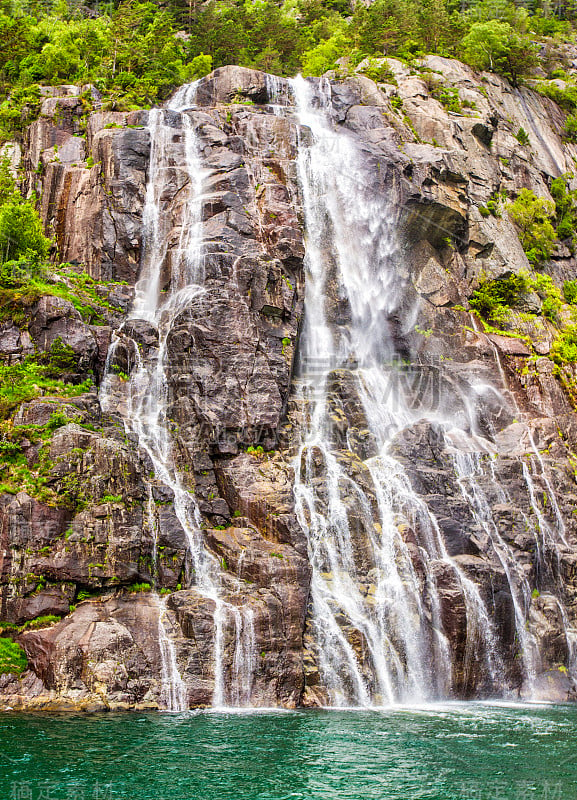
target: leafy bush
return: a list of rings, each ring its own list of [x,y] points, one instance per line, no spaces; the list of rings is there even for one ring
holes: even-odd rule
[[[517,305],[521,296],[529,290],[529,282],[525,276],[512,274],[503,278],[484,282],[473,293],[469,300],[470,307],[485,319],[491,322],[502,322],[507,313],[508,309]]]
[[[566,363],[573,363],[577,362],[577,325],[573,324],[565,327],[560,334],[551,347],[550,356],[553,361],[560,365]]]
[[[45,392],[62,397],[72,397],[88,391],[92,385],[92,380],[88,379],[82,383],[75,385],[49,377],[48,372],[50,368],[40,363],[32,356],[28,356],[22,362],[10,365],[0,363],[0,419],[5,419],[17,408],[20,403],[29,401],[40,396]]]
[[[559,312],[561,311],[562,305],[560,300],[553,296],[549,295],[543,300],[542,309],[542,314],[551,321],[555,323],[559,322]]]
[[[394,74],[386,61],[382,59],[381,60],[370,58],[366,66],[361,70],[363,74],[372,80],[379,83],[387,83],[396,85],[396,79]]]
[[[553,180],[551,184],[551,194],[555,202],[555,224],[557,236],[561,240],[565,240],[572,239],[575,235],[577,224],[577,203],[576,192],[569,189],[567,176],[562,176]]]
[[[459,98],[459,94],[457,88],[440,85],[432,89],[432,94],[443,106],[447,110],[451,112],[460,113],[462,110],[462,105]]]
[[[537,91],[544,96],[548,97],[553,100],[565,110],[571,112],[577,108],[577,87],[573,84],[569,84],[563,89],[559,88],[554,82],[539,82],[536,86]]]
[[[528,135],[524,128],[520,127],[515,137],[521,145],[526,146],[530,144],[530,140]]]
[[[577,142],[577,114],[574,112],[567,117],[564,124],[564,135],[566,140],[573,142]]]
[[[47,366],[46,375],[51,378],[58,378],[67,373],[75,373],[78,368],[78,356],[70,345],[64,343],[59,335],[52,343],[49,351],[43,354],[40,360]]]
[[[563,287],[563,295],[566,302],[570,304],[574,304],[577,303],[577,280],[569,280],[564,282]]]
[[[11,461],[15,458],[22,455],[22,448],[18,443],[10,441],[0,440],[0,458],[4,461]]]
[[[552,202],[537,196],[529,189],[523,188],[516,200],[508,205],[508,214],[520,231],[519,237],[524,250],[530,262],[536,264],[546,261],[552,254],[556,238],[556,234],[551,221],[556,208]]]
[[[336,69],[337,65],[337,59],[345,55],[347,51],[347,41],[340,33],[321,43],[304,54],[302,64],[302,71],[304,76],[320,76],[325,72],[332,69]]]

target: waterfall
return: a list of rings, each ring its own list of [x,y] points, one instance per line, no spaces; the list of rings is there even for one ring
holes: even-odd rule
[[[436,521],[413,489],[402,467],[387,452],[392,437],[414,417],[395,375],[396,352],[388,321],[399,306],[404,288],[393,265],[395,223],[392,205],[382,196],[371,196],[363,182],[363,165],[350,135],[336,129],[331,119],[330,82],[321,79],[315,92],[312,82],[297,78],[293,83],[300,124],[311,130],[312,139],[301,133],[298,162],[306,226],[306,288],[300,395],[306,411],[298,454],[294,462],[296,507],[299,520],[307,535],[312,568],[311,615],[315,655],[331,703],[339,706],[421,701],[450,694],[453,678],[449,644],[443,626],[437,574],[446,569],[461,589],[467,616],[466,663],[476,659],[483,662],[491,682],[496,683],[499,665],[494,630],[475,584],[464,576],[448,556]],[[373,454],[356,463],[357,482],[334,446],[329,384],[345,370],[352,376],[367,425],[367,439],[373,443]],[[330,315],[343,296],[351,313],[346,325],[337,325]]]
[[[143,215],[143,249],[139,279],[135,288],[135,297],[129,320],[145,320],[158,332],[158,345],[146,358],[142,357],[137,342],[121,328],[109,351],[101,395],[104,410],[112,408],[111,363],[120,340],[130,350],[133,363],[125,389],[125,402],[118,407],[128,432],[132,433],[153,464],[155,478],[172,490],[175,511],[185,533],[188,550],[184,588],[194,587],[195,591],[214,603],[214,684],[213,705],[218,707],[230,704],[249,705],[254,663],[254,631],[252,614],[226,603],[222,596],[217,559],[205,546],[201,528],[202,518],[194,496],[178,466],[177,456],[167,414],[168,393],[167,356],[168,339],[176,319],[192,301],[206,291],[203,284],[202,223],[203,185],[207,172],[203,167],[193,122],[187,111],[194,106],[196,84],[180,87],[164,109],[152,109],[149,113],[150,159]],[[158,623],[161,664],[161,702],[167,710],[180,711],[188,708],[186,685],[179,671],[166,599],[158,597]],[[232,627],[235,644],[231,686],[225,687],[223,653],[226,629]],[[172,182],[181,179],[177,235],[173,227],[172,209],[166,199]],[[154,569],[157,569],[157,527],[152,497],[149,490],[149,521],[154,541]],[[176,132],[181,129],[180,163],[175,163],[174,155],[178,142]]]
[[[483,475],[482,459],[478,453],[455,452],[454,461],[459,485],[465,498],[481,528],[489,534],[492,547],[505,574],[513,604],[516,630],[519,641],[519,648],[529,692],[532,695],[539,662],[538,644],[526,625],[531,595],[531,591],[525,575],[521,571],[510,549],[500,534],[494,521],[491,506],[480,486],[479,477]],[[494,485],[498,490],[502,500],[506,499],[500,486],[495,480]]]
[[[537,696],[538,675],[543,668],[538,637],[531,627],[533,593],[527,564],[519,562],[494,512],[493,503],[513,504],[495,472],[494,451],[478,430],[474,392],[500,390],[480,383],[468,395],[457,387],[459,409],[439,410],[411,386],[411,368],[418,381],[420,365],[405,366],[397,341],[399,326],[406,320],[404,272],[398,268],[397,216],[393,188],[387,188],[379,167],[334,120],[330,81],[297,79],[290,82],[299,126],[297,168],[305,225],[305,312],[293,398],[298,420],[293,451],[295,512],[306,537],[312,574],[305,636],[306,660],[318,666],[321,687],[313,701],[343,707],[417,703],[454,696],[507,694],[509,687],[502,646],[492,617],[496,598],[482,596],[468,565],[450,556],[437,518],[412,483],[412,473],[395,455],[395,442],[422,421],[436,425],[451,471],[452,488],[481,532],[511,600],[515,637],[514,648],[527,697]],[[214,707],[250,707],[258,664],[254,612],[234,591],[234,576],[223,585],[219,561],[205,545],[201,515],[188,476],[180,469],[176,443],[168,416],[168,341],[178,316],[211,288],[204,275],[202,210],[207,179],[194,123],[195,84],[180,88],[166,108],[151,110],[148,123],[152,147],[143,214],[143,254],[129,322],[116,333],[108,354],[100,396],[104,411],[115,409],[152,463],[155,477],[148,485],[148,524],[152,534],[154,590],[159,586],[158,527],[154,480],[170,488],[187,546],[183,585],[212,603],[214,638]],[[543,574],[566,635],[569,675],[577,676],[577,634],[570,624],[560,585],[560,549],[567,545],[561,510],[529,427],[525,426],[529,447],[517,465],[527,496],[527,508],[519,510],[528,532],[535,538],[536,574]],[[156,593],[161,674],[161,703],[168,711],[188,708],[186,674],[179,669],[176,624],[167,598]],[[271,114],[287,117],[286,86],[269,76],[265,81]],[[159,342],[142,353],[130,324],[148,324]],[[129,379],[119,382],[112,372],[119,346],[129,354]],[[546,514],[538,499],[541,490],[550,498]],[[507,377],[495,353],[504,389]]]

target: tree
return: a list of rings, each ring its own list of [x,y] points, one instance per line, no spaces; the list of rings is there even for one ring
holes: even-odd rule
[[[411,0],[377,0],[368,7],[361,3],[356,3],[352,24],[352,30],[356,47],[361,51],[369,55],[386,54],[402,45],[406,40],[411,38],[421,40],[419,25],[419,7]]]
[[[535,46],[527,37],[516,32],[509,23],[493,19],[493,20],[473,24],[469,32],[463,41],[465,60],[476,69],[487,70],[503,75],[516,84],[522,76],[530,74],[537,63],[537,55]]]
[[[319,76],[328,70],[336,68],[336,60],[347,52],[347,41],[341,34],[337,34],[308,51],[303,55],[302,64],[302,71],[304,76]]]
[[[451,26],[451,21],[446,8],[444,0],[423,0],[420,6],[420,28],[422,32],[423,41],[427,51],[437,52],[448,39],[450,34]]]
[[[22,255],[34,259],[46,259],[51,243],[43,234],[42,224],[37,212],[29,203],[20,203],[16,201],[12,201],[0,206],[0,259],[4,262],[19,259]]]

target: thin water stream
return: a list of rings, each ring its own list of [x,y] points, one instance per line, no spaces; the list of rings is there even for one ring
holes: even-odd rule
[[[203,183],[207,173],[201,161],[198,143],[189,110],[194,106],[196,84],[181,86],[164,109],[150,110],[148,125],[151,145],[150,162],[143,215],[143,251],[140,276],[135,288],[135,298],[129,320],[146,320],[158,333],[158,346],[147,359],[142,358],[138,345],[122,328],[108,353],[107,374],[101,392],[101,402],[105,412],[114,405],[112,386],[114,376],[110,368],[117,347],[120,343],[132,353],[134,363],[124,389],[126,396],[122,409],[125,428],[133,434],[154,465],[154,478],[172,490],[175,511],[185,533],[188,549],[184,588],[193,587],[201,595],[214,603],[214,706],[250,704],[254,638],[252,615],[225,602],[222,596],[217,559],[205,548],[201,516],[194,495],[179,468],[175,445],[168,418],[167,342],[176,319],[204,290],[202,217]],[[189,707],[186,688],[179,670],[171,622],[167,610],[167,598],[158,597],[162,689],[160,698],[168,711],[181,711]],[[232,623],[236,642],[231,686],[225,686],[223,675],[224,626]],[[173,210],[166,199],[175,180],[181,183],[178,231],[174,230]],[[155,540],[154,551],[157,560],[158,523],[151,492],[147,519]],[[170,279],[167,286],[162,285],[168,254],[170,258]]]
[[[294,492],[297,517],[306,535],[312,572],[307,646],[320,671],[324,702],[334,706],[369,707],[452,696],[456,683],[494,694],[507,694],[503,658],[494,624],[476,584],[448,554],[437,519],[412,486],[405,468],[389,452],[395,435],[419,421],[429,410],[416,406],[395,374],[399,358],[390,321],[401,313],[405,287],[394,258],[398,245],[395,209],[386,191],[374,192],[364,174],[367,168],[352,136],[333,122],[330,81],[291,81],[299,133],[297,166],[305,220],[306,270],[305,320],[300,345],[300,373],[295,385],[304,420],[298,429]],[[202,519],[191,488],[180,471],[167,415],[167,340],[176,317],[206,290],[203,271],[202,226],[203,183],[206,177],[190,109],[194,107],[195,85],[180,88],[166,108],[150,111],[151,154],[144,212],[144,244],[141,270],[130,320],[144,320],[158,332],[158,345],[143,359],[136,342],[121,329],[109,353],[101,397],[104,410],[116,407],[154,466],[155,479],[172,489],[175,509],[187,538],[188,552],[184,584],[214,603],[214,706],[250,707],[257,663],[252,609],[225,601],[217,561],[204,545]],[[528,624],[531,596],[530,585],[496,526],[488,498],[481,487],[485,464],[479,453],[459,450],[458,439],[479,440],[474,411],[465,397],[467,431],[458,427],[458,418],[442,420],[450,453],[452,441],[457,482],[474,519],[488,537],[508,581],[528,696],[540,665],[538,644]],[[522,468],[532,510],[537,519],[536,542],[540,559],[566,542],[562,517],[540,454],[532,441],[532,462]],[[158,597],[163,704],[173,712],[187,708],[185,681],[180,673],[173,626],[166,598]],[[462,600],[466,622],[462,676],[456,676],[440,586],[449,582]],[[343,440],[335,424],[335,397],[344,382],[354,386],[363,441],[359,444],[349,426]],[[132,354],[132,367],[121,404],[111,366],[120,343]],[[550,523],[537,505],[534,467],[551,496],[555,522]],[[571,670],[576,666],[577,640],[560,597],[556,597],[567,634]],[[287,115],[281,82],[268,79],[274,114]],[[151,483],[147,518],[157,547],[158,530]],[[175,181],[181,186],[177,214],[166,199]],[[233,642],[231,664],[225,664],[225,631]]]

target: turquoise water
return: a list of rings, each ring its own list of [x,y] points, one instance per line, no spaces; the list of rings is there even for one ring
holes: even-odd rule
[[[577,707],[565,706],[501,706],[478,704],[450,705],[388,711],[318,711],[246,713],[191,713],[187,715],[138,714],[73,716],[7,714],[0,716],[0,800],[270,800],[368,800],[389,798],[412,800],[577,800]]]

